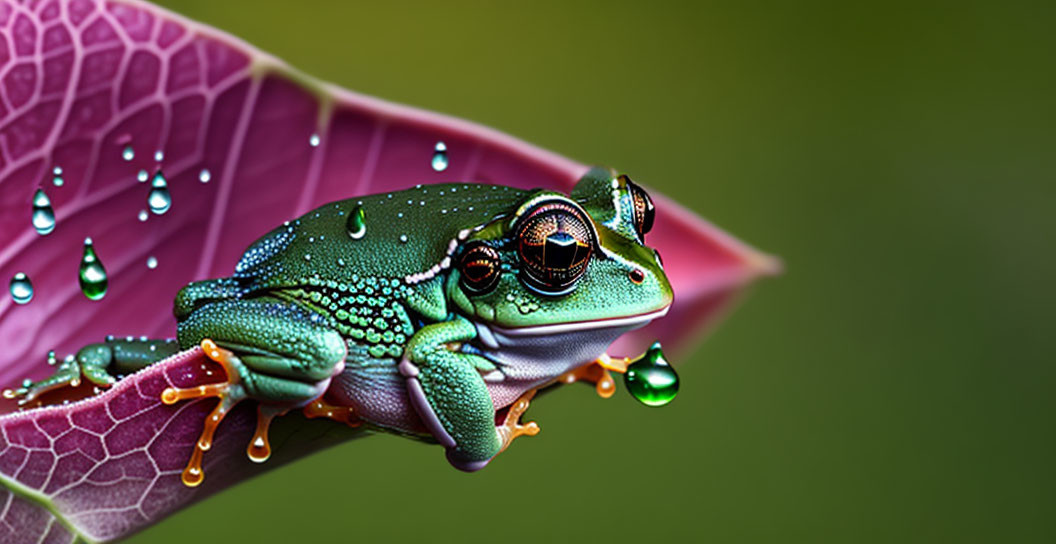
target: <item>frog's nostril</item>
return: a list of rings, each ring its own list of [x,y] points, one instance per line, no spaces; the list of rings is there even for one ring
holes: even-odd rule
[[[636,284],[640,284],[645,280],[645,275],[643,271],[637,268],[633,268],[629,273],[629,277],[632,282]]]

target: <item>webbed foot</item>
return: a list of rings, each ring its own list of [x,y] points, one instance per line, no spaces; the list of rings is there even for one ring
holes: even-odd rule
[[[510,406],[507,413],[503,424],[497,428],[497,430],[502,441],[502,445],[499,453],[506,450],[515,438],[521,436],[533,436],[539,433],[540,429],[537,423],[533,421],[523,425],[518,422],[520,418],[528,408],[531,400],[535,395],[537,390],[533,389],[525,393],[515,402]]]
[[[302,409],[303,414],[307,419],[326,418],[345,424],[350,427],[355,428],[362,425],[362,421],[355,413],[352,407],[333,405],[326,401],[324,396],[320,396],[311,402]]]
[[[202,459],[204,452],[210,449],[216,429],[231,408],[247,397],[245,390],[241,383],[239,368],[243,365],[234,353],[218,346],[211,339],[203,339],[200,345],[205,355],[222,366],[226,374],[226,382],[208,384],[190,388],[168,388],[163,391],[161,397],[162,403],[171,405],[183,400],[211,397],[216,397],[221,400],[206,419],[201,433],[191,457],[181,477],[183,483],[189,487],[199,486],[205,477],[202,468]],[[264,446],[267,447],[266,430],[272,416],[263,424]],[[256,435],[250,445],[251,449],[258,439]],[[260,419],[258,419],[258,435],[261,430]],[[250,452],[250,459],[254,458]]]

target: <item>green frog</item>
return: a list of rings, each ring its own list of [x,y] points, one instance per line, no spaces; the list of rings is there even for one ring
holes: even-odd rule
[[[292,409],[433,440],[444,447],[450,464],[466,472],[481,469],[518,436],[536,434],[538,425],[518,422],[534,391],[556,381],[588,377],[611,389],[611,381],[591,363],[622,371],[627,365],[604,356],[607,347],[623,333],[665,315],[674,297],[658,253],[644,244],[656,215],[649,195],[626,175],[595,167],[576,184],[570,194],[481,184],[440,184],[328,203],[272,230],[249,246],[230,277],[193,282],[179,291],[173,306],[178,328],[176,339],[112,338],[85,347],[57,367],[55,375],[15,391],[29,401],[47,391],[86,380],[103,388],[115,382],[115,375],[127,374],[197,345],[227,371],[227,381],[186,389],[168,388],[161,397],[166,404],[210,395],[221,399],[208,420],[182,480],[192,486],[202,482],[201,460],[222,417],[241,399],[258,400],[258,430],[247,450],[251,460],[264,461],[270,453],[266,428],[271,419]]]

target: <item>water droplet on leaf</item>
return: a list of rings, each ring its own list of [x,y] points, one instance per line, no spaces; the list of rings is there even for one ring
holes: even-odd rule
[[[19,272],[14,275],[10,282],[9,289],[14,302],[18,304],[25,304],[31,301],[34,294],[32,283],[26,274]]]
[[[202,183],[208,183],[211,179],[211,172],[207,169],[202,169],[199,174],[199,181]]]
[[[156,162],[160,162],[164,160],[164,154],[162,150],[156,150],[154,154],[154,159]]]
[[[107,291],[108,285],[108,278],[104,267],[101,261],[96,254],[91,238],[86,238],[84,244],[84,250],[79,271],[79,281],[81,289],[87,298],[94,300],[98,300],[104,297]]]
[[[32,205],[32,223],[37,232],[42,235],[48,234],[54,230],[55,224],[55,218],[51,203],[49,198],[43,190],[38,188],[33,198]]]
[[[137,217],[138,217],[139,221],[143,222],[147,221],[148,217],[148,212],[145,210],[140,210]]]
[[[163,172],[159,169],[152,178],[151,183],[151,190],[148,196],[148,206],[153,213],[159,215],[166,213],[171,208],[171,196],[168,189],[167,181],[164,176]]]
[[[448,165],[447,148],[444,142],[441,141],[436,143],[431,163],[433,170],[437,172],[441,172],[447,169]]]
[[[122,158],[126,161],[130,161],[134,159],[135,153],[133,147],[129,144],[123,148],[122,153]]]
[[[361,239],[365,234],[366,230],[365,215],[362,207],[356,206],[349,215],[346,224],[347,231],[352,239]]]
[[[149,256],[146,262],[147,267],[150,269],[154,269],[158,266],[158,262],[157,258],[153,256]]]
[[[321,139],[320,141],[320,136],[314,133],[310,136],[309,140],[309,144],[313,147],[317,147],[320,145]]]
[[[145,169],[141,169],[137,174],[137,180],[142,183],[142,182],[146,182],[149,178],[149,174]]]
[[[629,366],[624,376],[625,385],[631,394],[642,403],[651,406],[664,406],[676,397],[679,387],[679,379],[677,374],[665,359],[659,342],[655,342],[643,356]]]

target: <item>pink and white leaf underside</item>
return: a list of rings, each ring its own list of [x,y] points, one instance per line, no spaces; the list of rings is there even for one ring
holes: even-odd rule
[[[476,124],[356,94],[312,79],[235,38],[143,2],[82,0],[0,1],[0,280],[24,271],[33,281],[35,297],[25,306],[0,296],[0,386],[13,386],[26,377],[38,379],[52,371],[44,362],[48,349],[65,354],[110,335],[173,337],[172,300],[180,287],[193,280],[230,275],[241,252],[262,233],[325,202],[428,183],[462,181],[569,190],[588,167]],[[212,479],[198,492],[183,488],[178,477],[206,408],[200,403],[165,408],[157,399],[160,383],[192,367],[193,354],[132,376],[108,393],[85,402],[0,417],[0,475],[12,490],[0,490],[0,533],[24,535],[26,541],[66,542],[77,533],[92,539],[112,539],[150,523],[194,499],[239,479]],[[776,265],[770,260],[662,196],[657,194],[657,220],[648,242],[661,252],[677,298],[669,316],[620,340],[617,351],[631,352],[656,339],[676,348],[693,341],[739,288]],[[77,276],[84,237],[91,237],[109,275],[109,293],[98,302],[81,294]],[[250,418],[237,412],[224,426],[206,464],[244,463],[243,444],[227,437],[248,433]],[[173,208],[142,223],[137,216],[147,208],[148,183],[137,182],[137,172],[161,167],[169,181]],[[30,225],[31,199],[39,186],[49,194],[58,224],[44,237]],[[431,168],[432,149],[439,140],[447,145],[448,169],[438,173]],[[108,450],[106,437],[117,432],[130,437],[126,449]],[[111,412],[125,401],[136,405],[135,413],[121,420]],[[165,444],[187,446],[181,450],[151,448],[163,434]],[[51,185],[53,167],[62,167],[63,186]],[[131,161],[121,155],[128,144],[135,152]],[[145,266],[149,256],[158,260],[155,270]],[[207,184],[198,179],[203,169],[211,174]]]

